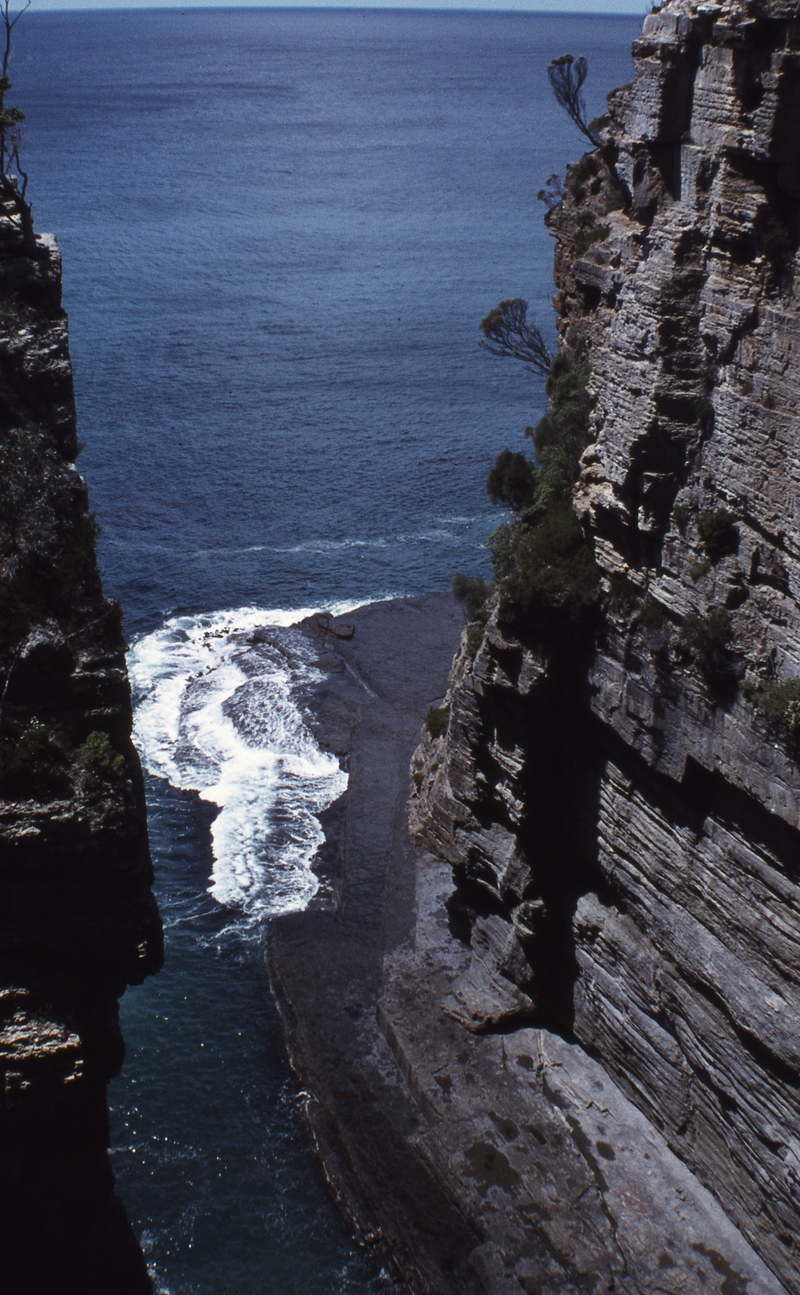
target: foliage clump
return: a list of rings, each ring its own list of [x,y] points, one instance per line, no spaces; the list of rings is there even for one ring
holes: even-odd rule
[[[667,618],[666,610],[658,603],[652,600],[648,600],[641,607],[638,614],[638,619],[641,626],[646,629],[651,630],[657,630],[662,628]]]
[[[530,507],[534,499],[537,475],[534,465],[521,453],[515,453],[505,448],[497,457],[486,481],[486,490],[493,504],[503,505],[515,513]]]
[[[450,710],[449,706],[444,706],[439,708],[431,709],[428,713],[424,721],[426,730],[432,738],[437,739],[443,736],[447,729],[449,721]]]
[[[32,720],[21,733],[7,734],[0,742],[0,786],[4,794],[24,796],[45,795],[65,779],[59,752],[53,744],[50,729],[38,720]]]
[[[493,565],[503,599],[525,608],[535,604],[557,606],[590,602],[600,576],[593,555],[571,506],[572,489],[579,473],[580,456],[588,442],[591,401],[588,391],[589,368],[585,362],[561,352],[553,359],[547,380],[548,410],[535,426],[526,428],[524,433],[533,440],[536,452],[535,464],[522,455],[506,450],[499,455],[487,481],[487,490],[493,502],[507,506],[512,517],[498,528],[489,541]]]
[[[738,549],[740,534],[734,515],[727,508],[721,507],[713,511],[704,511],[697,516],[697,528],[704,545],[705,552],[710,561],[715,563],[725,556],[735,553]]]
[[[688,618],[675,637],[674,644],[679,653],[693,657],[699,669],[709,683],[718,687],[731,679],[733,672],[733,660],[732,645],[734,637],[733,625],[729,612],[723,607],[712,607],[706,615],[697,614]]]
[[[597,586],[599,573],[591,547],[587,544],[579,521],[568,501],[553,505],[538,524],[524,534],[516,545],[513,567],[505,578],[504,589],[510,600],[524,608],[539,605],[562,606],[568,604],[576,605],[590,602]]]
[[[747,690],[749,697],[764,715],[770,725],[784,737],[794,743],[800,742],[800,678],[792,678],[783,680],[763,683],[758,689],[752,688]]]
[[[453,578],[451,586],[451,593],[455,600],[463,604],[467,617],[472,620],[481,610],[493,591],[492,586],[480,575],[470,577],[460,571]]]
[[[606,225],[593,225],[595,226],[581,228],[576,236],[575,249],[575,253],[577,257],[582,257],[594,243],[602,241],[607,238],[610,232],[610,226]]]
[[[79,759],[91,772],[106,781],[112,781],[121,777],[125,767],[124,757],[115,751],[107,733],[100,731],[92,731],[78,748]]]

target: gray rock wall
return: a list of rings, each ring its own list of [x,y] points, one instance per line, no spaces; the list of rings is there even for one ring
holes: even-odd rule
[[[568,173],[568,194],[547,220],[556,239],[556,302],[563,348],[589,357],[594,405],[592,440],[574,499],[602,572],[599,602],[578,621],[555,612],[522,616],[495,609],[474,660],[464,644],[451,678],[449,732],[437,741],[426,734],[416,756],[412,819],[422,843],[453,865],[457,886],[450,917],[471,940],[472,962],[447,999],[447,1010],[478,1032],[539,1022],[556,1028],[596,1057],[715,1197],[789,1291],[800,1291],[800,1119],[797,1026],[800,921],[797,746],[788,725],[771,719],[765,702],[777,682],[799,678],[800,312],[795,281],[800,227],[800,16],[797,4],[698,4],[671,0],[645,19],[632,85],[612,94],[600,136],[622,187]],[[682,626],[724,610],[733,635],[717,672],[678,643]],[[736,517],[736,551],[710,559],[698,525],[701,514],[724,507]],[[579,232],[600,225],[608,231],[586,249]]]

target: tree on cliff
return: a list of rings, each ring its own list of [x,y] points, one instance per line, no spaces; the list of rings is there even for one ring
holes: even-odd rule
[[[22,140],[21,124],[24,120],[24,114],[18,107],[6,105],[6,94],[11,88],[8,72],[11,52],[12,32],[20,18],[30,6],[31,0],[27,0],[21,8],[14,13],[11,8],[11,0],[0,0],[0,17],[5,35],[2,68],[0,75],[0,192],[10,201],[19,220],[25,252],[29,255],[36,255],[37,250],[33,225],[31,206],[26,200],[28,177],[21,165],[19,152]]]
[[[566,54],[550,62],[547,69],[548,78],[556,100],[595,149],[600,147],[600,139],[586,118],[586,108],[582,88],[588,74],[588,64],[586,58],[581,56],[576,59],[572,54]]]
[[[616,151],[613,144],[604,144],[597,131],[603,119],[598,118],[588,121],[583,89],[588,73],[588,62],[583,56],[576,58],[571,54],[565,54],[549,63],[547,73],[553,93],[558,103],[589,142],[593,150],[598,150],[614,188],[623,204],[631,197],[616,169]],[[564,197],[557,176],[551,176],[545,188],[536,195],[551,209]]]
[[[483,335],[478,344],[494,355],[517,358],[533,366],[539,373],[546,375],[550,373],[551,358],[539,328],[527,320],[528,303],[522,299],[510,299],[500,303],[480,322],[480,329]]]

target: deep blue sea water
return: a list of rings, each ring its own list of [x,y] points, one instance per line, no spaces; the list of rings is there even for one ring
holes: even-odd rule
[[[122,1001],[129,1060],[112,1088],[114,1161],[121,1192],[162,1290],[177,1295],[372,1295],[382,1281],[355,1249],[330,1204],[310,1150],[261,964],[263,915],[306,901],[318,809],[340,790],[342,775],[314,748],[291,699],[301,662],[247,664],[228,632],[294,610],[447,587],[456,569],[489,572],[483,542],[497,520],[482,490],[488,467],[501,447],[522,448],[521,432],[545,406],[541,380],[478,349],[478,321],[501,298],[522,295],[552,337],[552,247],[535,194],[549,176],[582,153],[581,137],[552,101],[545,72],[548,59],[568,51],[587,55],[589,113],[602,111],[606,91],[629,79],[638,19],[544,14],[349,10],[177,10],[27,13],[15,32],[12,99],[27,111],[25,154],[37,228],[57,233],[63,252],[84,471],[101,527],[100,553],[106,590],[123,601],[137,704],[137,734],[149,772],[150,828],[168,944],[166,971]]]

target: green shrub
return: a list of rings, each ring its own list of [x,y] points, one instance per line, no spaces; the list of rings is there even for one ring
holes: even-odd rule
[[[418,770],[412,772],[411,779],[416,789],[419,790],[423,781],[423,773]]]
[[[425,727],[432,738],[437,739],[444,735],[448,728],[450,710],[449,706],[444,706],[440,708],[430,710],[425,719]]]
[[[710,610],[707,615],[696,615],[689,617],[676,636],[674,642],[678,651],[692,656],[706,679],[713,684],[719,684],[731,677],[733,663],[731,649],[734,635],[730,614],[725,608],[717,607]]]
[[[503,593],[513,602],[524,608],[539,605],[559,606],[589,602],[596,591],[599,572],[591,547],[585,539],[581,526],[569,503],[560,503],[552,507],[537,526],[523,535],[516,546],[513,569],[503,582]]]
[[[524,535],[528,533],[530,526],[515,519],[511,521],[502,522],[495,531],[488,537],[487,544],[493,569],[498,581],[502,582],[514,569],[517,547]]]
[[[756,703],[773,725],[795,740],[800,738],[800,679],[793,678],[775,682],[768,682],[759,689],[756,695]]]
[[[51,734],[47,726],[33,719],[22,732],[4,737],[0,743],[0,783],[7,792],[27,796],[47,791],[63,776],[56,750],[51,747]]]
[[[608,237],[610,231],[610,227],[606,225],[597,225],[590,229],[580,229],[577,235],[575,243],[575,253],[577,257],[582,257],[594,243],[601,241]]]
[[[467,616],[471,621],[481,610],[493,591],[493,587],[485,581],[482,576],[469,577],[465,573],[459,572],[453,578],[451,585],[451,593],[455,600],[463,604]],[[486,616],[482,621],[485,625]]]
[[[545,387],[549,400],[548,410],[534,427],[526,427],[525,435],[533,440],[539,469],[537,475],[532,506],[535,511],[544,511],[555,502],[568,500],[579,473],[580,458],[589,440],[589,422],[592,404],[588,391],[589,366],[561,352],[553,359]]]
[[[697,528],[702,539],[707,557],[713,562],[719,561],[722,557],[735,553],[738,549],[740,534],[734,515],[723,506],[713,512],[709,511],[701,512],[697,519]]]
[[[497,457],[486,481],[486,490],[492,502],[507,507],[512,511],[517,512],[531,505],[533,501],[537,475],[535,467],[523,454],[504,449]]]
[[[662,628],[667,618],[666,610],[659,603],[649,600],[642,605],[639,611],[638,616],[640,625],[646,629],[657,630]]]
[[[561,351],[553,360],[545,387],[550,400],[547,412],[534,427],[525,428],[525,434],[534,440],[538,465],[532,472],[529,502],[520,507],[511,507],[512,518],[501,524],[489,540],[493,568],[500,585],[504,606],[513,603],[525,608],[538,604],[559,605],[585,603],[593,597],[600,575],[590,546],[571,507],[572,490],[579,473],[581,455],[589,439],[589,422],[592,404],[588,391],[589,368],[586,363]],[[499,500],[499,489],[489,490]]]
[[[92,731],[78,748],[78,755],[82,763],[95,774],[106,780],[112,780],[120,778],[125,768],[124,757],[115,751],[106,732],[99,731]]]

